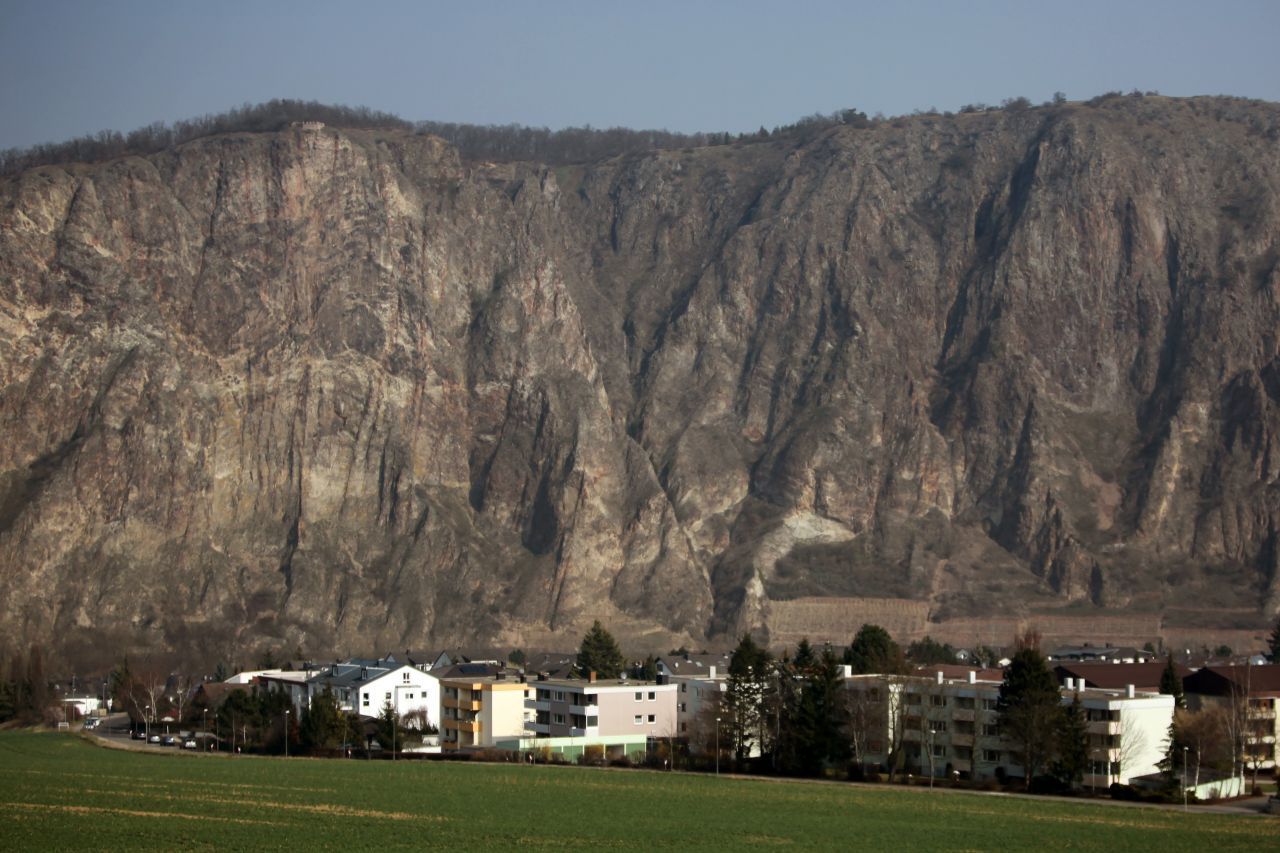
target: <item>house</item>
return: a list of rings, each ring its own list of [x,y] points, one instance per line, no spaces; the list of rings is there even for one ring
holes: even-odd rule
[[[865,736],[854,744],[855,759],[866,765],[888,765],[895,751],[900,752],[903,771],[924,775],[981,779],[1023,776],[1015,744],[1000,735],[997,708],[1001,679],[970,669],[962,678],[948,677],[949,668],[937,668],[933,677],[872,675],[846,676],[845,684],[850,693],[849,706]],[[1156,771],[1173,713],[1173,696],[1138,691],[1131,684],[1118,691],[1086,688],[1071,678],[1060,691],[1064,706],[1079,697],[1086,716],[1091,763],[1083,784],[1100,787]]]
[[[678,693],[676,703],[678,736],[686,737],[698,727],[700,715],[714,714],[724,699],[723,694],[727,691],[729,667],[731,657],[728,653],[718,654],[692,654],[667,656],[657,659],[658,682],[676,685]],[[757,748],[752,754],[758,754]]]
[[[359,665],[352,663],[336,663],[312,676],[308,681],[308,699],[329,690],[335,698],[340,709],[367,717],[378,717],[389,704],[400,717],[409,717],[405,724],[415,728],[419,722],[437,730],[440,723],[440,678],[433,672],[425,671],[410,663],[388,666]]]
[[[1067,646],[1056,649],[1045,656],[1050,662],[1067,661],[1081,662],[1088,661],[1098,661],[1112,663],[1141,663],[1157,659],[1156,652],[1136,649],[1132,647],[1094,646],[1086,643],[1080,646]]]
[[[537,674],[545,674],[548,678],[559,679],[571,678],[575,673],[577,657],[576,652],[544,652],[529,655],[521,668],[532,677]]]
[[[526,733],[526,694],[529,689],[523,677],[510,677],[505,671],[494,675],[473,676],[457,675],[440,677],[441,703],[441,745],[445,751],[472,748],[494,748],[499,739],[522,738]]]
[[[1183,678],[1183,687],[1188,709],[1195,711],[1210,707],[1219,707],[1241,718],[1246,766],[1252,770],[1274,770],[1280,757],[1277,744],[1280,739],[1280,663],[1257,666],[1241,665],[1205,666]]]
[[[1160,661],[1136,663],[1090,661],[1086,662],[1067,662],[1054,664],[1055,676],[1060,684],[1064,684],[1068,678],[1089,688],[1122,689],[1131,684],[1139,691],[1159,692],[1160,683],[1167,664]],[[1174,665],[1179,678],[1184,678],[1191,673],[1190,669],[1179,664]]]

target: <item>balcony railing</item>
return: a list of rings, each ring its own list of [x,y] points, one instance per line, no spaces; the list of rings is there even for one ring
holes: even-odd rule
[[[442,707],[447,708],[469,711],[478,711],[482,709],[483,705],[481,701],[466,699],[444,698],[442,701]]]
[[[453,730],[465,732],[478,733],[481,731],[481,721],[477,720],[458,720],[445,718],[443,722],[445,730]]]

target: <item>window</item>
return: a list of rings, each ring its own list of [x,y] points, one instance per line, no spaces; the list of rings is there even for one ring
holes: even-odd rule
[[[656,691],[650,691],[648,694],[648,701],[656,701]]]
[[[405,684],[410,683],[410,673],[407,671],[402,674],[402,679]]]
[[[365,691],[362,695],[362,705],[366,707],[369,705],[369,693]]]
[[[998,737],[999,735],[998,725],[990,723],[983,724],[982,731],[983,736],[992,737]]]
[[[553,722],[557,724],[564,724],[564,715],[558,713],[553,715]]]
[[[687,684],[682,682],[680,685],[680,692],[685,693],[683,692],[687,692]]]
[[[948,731],[948,723],[944,720],[939,720],[932,723],[933,730],[938,733],[944,733]]]
[[[932,753],[935,758],[945,758],[947,754],[947,748],[945,745],[935,744],[932,748]]]
[[[683,732],[687,732],[687,722],[681,722],[680,725],[680,730],[683,734]]]
[[[935,707],[946,707],[947,703],[947,699],[945,696],[937,695],[933,695],[931,698],[931,704]]]
[[[996,750],[991,750],[983,750],[982,755],[983,762],[998,763],[1000,760],[1000,753]]]
[[[643,701],[643,692],[635,692],[634,696],[636,701]]]
[[[641,724],[643,720],[642,715],[634,715],[633,723],[637,725]]]
[[[678,709],[680,713],[687,713],[687,703],[679,703]]]
[[[647,718],[647,723],[652,724],[656,722],[656,718],[654,714],[649,714]]]
[[[392,696],[391,692],[386,692],[384,695],[386,700],[389,701],[391,700]]]
[[[982,709],[986,711],[992,711],[997,710],[997,699],[985,698],[982,701]]]
[[[406,693],[405,696],[406,699],[411,700],[415,697],[412,693]]]

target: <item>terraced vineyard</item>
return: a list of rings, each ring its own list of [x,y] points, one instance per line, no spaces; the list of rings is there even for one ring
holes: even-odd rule
[[[343,849],[450,847],[456,849],[549,848],[730,848],[787,846],[840,849],[866,845],[904,849],[1008,849],[1181,850],[1275,849],[1280,846],[1280,820],[1239,816],[1190,814],[1167,810],[893,788],[730,779],[681,774],[455,763],[338,761],[136,753],[100,748],[67,734],[0,733],[0,850],[235,849],[277,848]]]

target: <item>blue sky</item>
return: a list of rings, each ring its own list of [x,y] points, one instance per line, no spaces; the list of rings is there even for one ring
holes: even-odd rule
[[[1060,89],[1073,99],[1134,87],[1173,95],[1228,94],[1280,101],[1280,0],[1008,2],[997,0],[942,2],[606,2],[396,2],[119,0],[0,0],[0,148],[60,140],[106,128],[125,130],[281,97],[370,106],[414,119],[562,126],[582,125],[742,132],[848,106],[893,115],[934,107],[944,110],[1021,95],[1040,103]]]

